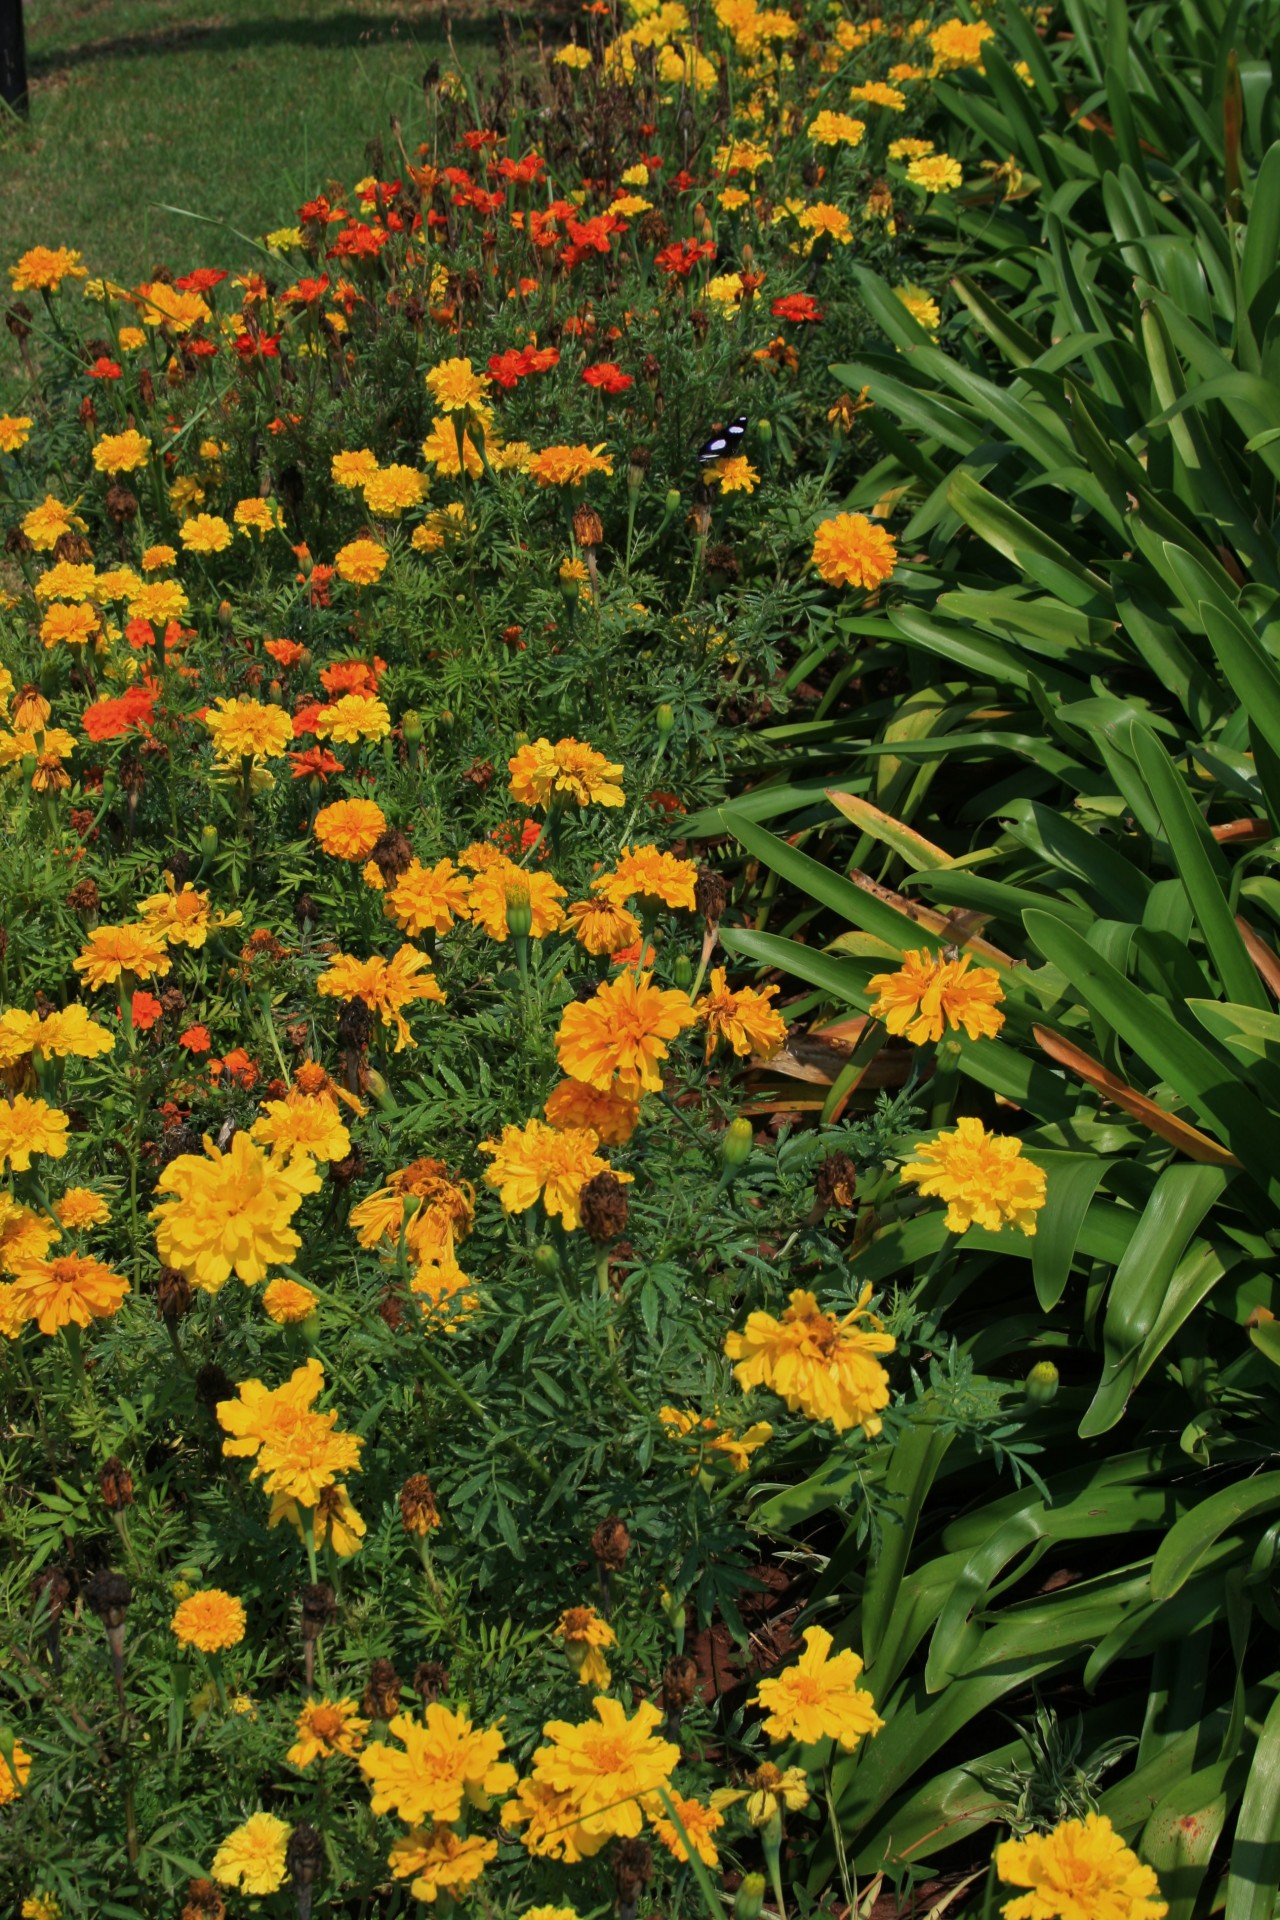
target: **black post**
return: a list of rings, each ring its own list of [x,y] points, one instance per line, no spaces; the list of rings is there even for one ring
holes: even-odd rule
[[[23,0],[0,0],[0,97],[10,109],[25,116],[29,107],[23,19]]]

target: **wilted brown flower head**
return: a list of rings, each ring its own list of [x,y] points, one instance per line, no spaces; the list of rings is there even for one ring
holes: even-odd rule
[[[815,1198],[824,1213],[834,1207],[852,1209],[856,1203],[857,1167],[849,1155],[842,1151],[836,1150],[829,1153],[818,1165],[815,1175]]]
[[[446,1669],[440,1661],[431,1660],[418,1663],[413,1676],[413,1686],[425,1706],[433,1703],[449,1691],[449,1677]]]
[[[66,904],[75,912],[86,915],[98,913],[100,906],[100,896],[98,888],[94,880],[86,876],[71,887],[66,897]]]
[[[330,1584],[322,1581],[304,1587],[301,1594],[302,1612],[302,1632],[304,1641],[314,1641],[326,1625],[336,1619],[337,1609],[334,1590]]]
[[[605,1171],[594,1176],[582,1186],[579,1199],[583,1228],[595,1245],[604,1245],[620,1236],[626,1230],[628,1215],[627,1189],[612,1172]]]
[[[181,1920],[226,1920],[226,1907],[221,1894],[215,1883],[207,1878],[194,1878],[189,1881],[186,1900],[181,1915]]]
[[[581,503],[574,509],[572,520],[574,536],[579,546],[585,549],[597,547],[603,539],[603,526],[599,514],[587,504]]]
[[[399,1501],[402,1523],[407,1533],[421,1537],[440,1525],[440,1516],[436,1499],[428,1477],[418,1472],[405,1479],[399,1497]]]
[[[679,1715],[690,1705],[695,1696],[698,1686],[698,1669],[696,1661],[688,1655],[676,1655],[669,1661],[663,1673],[662,1686],[663,1707],[669,1715]]]
[[[698,870],[695,883],[695,909],[702,913],[708,931],[713,930],[719,923],[728,900],[728,886],[723,877],[710,868],[703,867]]]
[[[126,1611],[132,1599],[130,1582],[121,1574],[107,1570],[101,1570],[90,1578],[84,1589],[84,1599],[91,1611],[98,1615],[109,1630],[117,1629],[123,1625]]]
[[[590,1543],[592,1553],[602,1567],[610,1571],[620,1571],[624,1565],[632,1543],[624,1521],[618,1515],[609,1515],[602,1520],[593,1532]]]
[[[642,1840],[629,1839],[621,1841],[614,1857],[614,1878],[619,1909],[622,1914],[633,1914],[641,1892],[652,1881],[653,1863],[651,1848]]]
[[[161,1266],[159,1274],[157,1288],[157,1309],[162,1319],[175,1325],[191,1309],[194,1299],[194,1290],[179,1270],[168,1266]]]
[[[380,836],[371,850],[370,859],[377,866],[386,886],[391,887],[408,868],[413,860],[412,850],[406,837],[396,829],[388,828]]]
[[[100,1475],[100,1489],[103,1502],[109,1512],[120,1512],[134,1502],[134,1487],[131,1475],[117,1456],[111,1456],[103,1465]]]
[[[397,1710],[402,1690],[402,1682],[392,1660],[380,1656],[372,1662],[362,1697],[361,1712],[367,1719],[389,1721]]]

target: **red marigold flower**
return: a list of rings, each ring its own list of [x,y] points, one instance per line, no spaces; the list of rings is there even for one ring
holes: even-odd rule
[[[543,158],[532,150],[518,163],[506,157],[496,162],[494,169],[499,176],[514,184],[535,184],[541,179],[545,165]]]
[[[200,268],[178,278],[174,283],[177,290],[194,292],[203,294],[211,290],[227,277],[227,271],[208,268]]]
[[[327,749],[320,746],[288,754],[294,780],[314,776],[326,782],[328,774],[342,770],[342,762]]]
[[[282,668],[287,670],[298,664],[305,651],[302,643],[284,638],[278,638],[264,641],[264,651]]]
[[[494,130],[474,130],[463,133],[462,142],[471,152],[478,152],[487,146],[496,148],[499,140],[499,134]]]
[[[122,696],[99,700],[86,708],[83,718],[84,730],[89,739],[96,742],[119,737],[136,728],[148,732],[154,715],[155,692],[145,684],[130,687]]]
[[[279,357],[279,334],[270,335],[263,333],[246,332],[237,336],[233,344],[236,352],[242,360],[247,362],[256,358]]]
[[[335,698],[347,693],[376,693],[381,675],[386,671],[386,662],[376,655],[371,662],[360,660],[344,660],[333,662],[320,672],[322,686]]]
[[[137,651],[149,646],[155,647],[155,634],[150,622],[144,618],[136,617],[128,621],[125,628],[125,637],[131,649]]]
[[[280,298],[282,304],[308,305],[320,299],[330,286],[330,278],[326,275],[302,278],[284,291]]]
[[[672,185],[677,191],[684,192],[693,189],[697,184],[695,176],[690,173],[685,169],[681,169],[673,178]]]
[[[796,323],[818,323],[824,318],[823,312],[812,295],[805,293],[797,293],[775,298],[771,306],[771,313],[773,317]]]
[[[715,242],[696,242],[691,240],[672,243],[660,250],[655,257],[655,263],[660,270],[672,276],[687,278],[701,260],[713,257],[715,253]]]
[[[606,361],[587,368],[582,375],[583,381],[590,386],[610,394],[617,394],[625,391],[634,384],[633,376],[624,373],[614,362]]]
[[[219,351],[217,345],[214,341],[193,334],[183,338],[182,347],[184,355],[199,358],[211,358]]]
[[[509,390],[530,372],[525,353],[516,349],[507,349],[500,355],[491,355],[487,363],[490,376],[500,387]]]
[[[321,710],[321,702],[313,701],[294,714],[292,723],[294,738],[301,738],[314,733]]]
[[[122,378],[122,368],[120,364],[106,356],[99,356],[88,369],[88,377],[95,379],[116,380]]]
[[[141,1031],[148,1031],[162,1015],[163,1007],[159,999],[143,989],[136,989],[132,997],[131,1014],[133,1027]]]
[[[207,1028],[202,1024],[194,1024],[186,1029],[179,1037],[178,1044],[194,1054],[202,1054],[211,1050],[211,1038]]]
[[[376,258],[389,241],[389,233],[381,228],[375,228],[364,222],[351,221],[338,236],[332,248],[328,249],[328,258]]]

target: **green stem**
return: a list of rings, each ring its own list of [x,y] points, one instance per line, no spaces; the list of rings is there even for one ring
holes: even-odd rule
[[[431,1350],[429,1346],[424,1345],[421,1351],[427,1367],[448,1390],[455,1395],[494,1437],[514,1452],[544,1487],[551,1486],[551,1476],[543,1465],[496,1421],[456,1378]]]

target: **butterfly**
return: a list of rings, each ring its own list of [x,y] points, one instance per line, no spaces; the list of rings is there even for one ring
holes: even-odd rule
[[[731,421],[728,426],[716,431],[702,446],[697,456],[700,463],[711,463],[734,453],[746,434],[749,416],[742,414]]]

